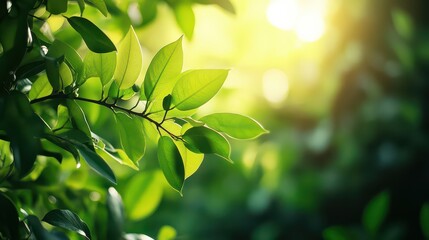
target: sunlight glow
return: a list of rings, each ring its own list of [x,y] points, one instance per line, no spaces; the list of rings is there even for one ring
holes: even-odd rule
[[[326,0],[271,0],[266,12],[268,21],[274,26],[284,30],[290,30],[295,31],[299,39],[308,42],[312,42],[317,40],[324,35],[325,27],[325,23],[324,19]]]
[[[263,93],[265,97],[269,102],[276,103],[280,103],[286,99],[289,89],[289,83],[287,77],[284,73],[283,71],[276,69],[271,69],[266,72],[263,76]]]

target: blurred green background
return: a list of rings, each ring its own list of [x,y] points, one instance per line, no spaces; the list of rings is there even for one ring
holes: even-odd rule
[[[163,224],[176,228],[178,239],[422,239],[428,236],[429,223],[426,203],[429,199],[429,140],[428,136],[429,76],[429,1],[359,0],[340,1],[328,0],[234,0],[235,14],[228,13],[216,6],[194,5],[196,24],[192,40],[185,43],[185,68],[230,68],[231,72],[224,88],[198,115],[216,112],[234,112],[248,115],[261,122],[271,133],[255,140],[244,142],[233,142],[233,165],[218,159],[205,159],[199,171],[187,180],[182,197],[172,191],[165,194],[157,210],[142,220],[127,224],[128,232],[142,232],[154,237]],[[157,18],[139,32],[145,56],[153,56],[160,47],[178,38],[182,33],[175,24],[174,16],[166,6],[159,4]]]

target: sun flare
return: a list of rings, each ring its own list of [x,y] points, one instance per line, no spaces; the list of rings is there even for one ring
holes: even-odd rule
[[[285,31],[294,31],[299,39],[303,41],[310,42],[316,41],[323,36],[325,29],[325,23],[324,19],[326,0],[271,0],[266,12],[268,21],[274,26]]]

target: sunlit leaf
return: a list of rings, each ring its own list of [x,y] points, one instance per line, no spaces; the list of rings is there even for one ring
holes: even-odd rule
[[[195,16],[194,12],[190,3],[184,1],[174,6],[174,12],[176,19],[177,22],[179,26],[182,30],[187,38],[188,39],[192,39],[195,23]]]
[[[124,235],[124,240],[154,240],[154,239],[144,234],[136,234],[132,233],[128,233]]]
[[[176,239],[177,235],[177,232],[173,227],[166,225],[159,230],[157,238],[159,240],[172,240]]]
[[[414,33],[414,25],[412,19],[409,14],[407,14],[404,10],[397,8],[396,8],[392,10],[392,16],[393,24],[395,28],[399,35],[406,39],[411,39]]]
[[[30,100],[34,100],[35,99],[44,97],[49,95],[52,93],[53,89],[49,82],[49,81],[46,75],[41,75],[32,85],[32,87],[29,93],[29,96]]]
[[[130,26],[129,31],[121,42],[118,51],[117,63],[121,63],[116,65],[115,73],[114,74],[114,78],[118,85],[120,89],[126,89],[132,87],[136,81],[141,71],[142,65],[142,56],[140,44],[138,40],[137,36],[132,26]]]
[[[199,119],[201,121],[205,123],[210,127],[217,131],[225,133],[231,137],[239,139],[250,139],[255,138],[267,132],[260,124],[253,119],[249,117],[238,114],[228,113],[215,113],[204,117]]]
[[[379,194],[372,199],[367,205],[364,210],[362,218],[364,227],[368,232],[372,234],[376,234],[383,222],[388,212],[389,206],[390,197],[388,192],[384,191]]]
[[[54,14],[59,14],[63,13],[67,11],[67,8],[68,0],[48,0],[46,5],[46,9],[51,13]]]
[[[106,0],[85,0],[89,3],[96,7],[103,15],[107,17],[108,11],[105,1]]]
[[[91,51],[98,53],[104,53],[113,51],[117,51],[115,46],[106,34],[101,31],[96,25],[87,19],[80,17],[71,17],[67,19],[70,25],[81,35],[87,46]]]
[[[190,150],[196,153],[216,154],[224,158],[230,162],[230,145],[228,141],[220,134],[213,130],[205,127],[193,127],[188,130],[183,134],[183,138],[185,141],[185,146]]]
[[[82,74],[83,66],[82,58],[80,56],[70,45],[59,40],[55,40],[49,48],[49,50],[47,56],[55,58],[59,58],[63,55],[65,61],[72,69],[75,73],[75,75],[79,75]]]
[[[145,152],[146,145],[145,140],[142,121],[137,117],[132,117],[122,112],[117,112],[115,115],[118,129],[120,137],[121,145],[127,154],[135,163],[139,161],[143,156]]]
[[[106,206],[107,204],[108,213],[107,236],[109,236],[109,239],[118,239],[118,240],[122,239],[124,222],[124,213],[122,200],[118,192],[112,187],[111,186],[108,190],[107,201]]]
[[[126,209],[128,217],[132,220],[138,220],[146,217],[153,213],[158,206],[161,200],[163,193],[163,174],[159,171],[145,171],[133,176],[130,180],[125,186],[125,190],[123,195],[124,201],[124,205]]]
[[[69,210],[65,209],[54,209],[46,214],[42,220],[43,221],[48,223],[54,226],[60,227],[68,230],[73,231],[85,237],[85,239],[91,239],[91,236],[90,231],[86,223],[81,220],[78,215]]]
[[[119,89],[118,85],[115,80],[114,82],[111,82],[108,94],[109,97],[116,99],[128,100],[132,98],[136,93],[134,91],[132,87],[125,89]]]
[[[184,144],[181,142],[177,142],[177,147],[181,155],[183,162],[185,170],[185,179],[186,179],[194,174],[198,169],[202,163],[204,158],[204,154],[199,153],[195,153],[186,148]]]
[[[157,97],[161,93],[163,89],[175,83],[171,81],[181,73],[183,62],[182,39],[183,38],[179,38],[178,40],[162,48],[155,56],[152,60],[146,73],[144,81],[144,93],[148,101],[149,101]]]
[[[119,149],[115,149],[116,152],[118,156],[117,156],[110,152],[105,149],[104,149],[97,147],[96,148],[96,153],[101,156],[104,160],[109,161],[115,161],[122,165],[128,166],[129,167],[133,169],[138,171],[139,169],[135,164],[126,154],[123,150]]]
[[[73,78],[72,73],[69,67],[64,63],[62,63],[61,65],[60,63],[59,70],[60,80],[62,88],[63,89],[65,89],[65,87],[70,86],[73,82]]]
[[[223,84],[226,79],[229,70],[192,70],[184,73],[178,81],[172,91],[173,105],[180,110],[190,110],[199,107],[211,99],[219,90]]]
[[[160,166],[168,183],[176,190],[180,193],[182,192],[184,182],[185,178],[185,171],[182,159],[179,151],[174,143],[172,139],[166,136],[164,136],[159,139],[158,144],[158,158]]]
[[[99,77],[103,87],[112,80],[114,72],[116,65],[116,52],[105,53],[97,54],[99,53],[88,52],[84,59],[85,71],[85,78],[94,77]]]

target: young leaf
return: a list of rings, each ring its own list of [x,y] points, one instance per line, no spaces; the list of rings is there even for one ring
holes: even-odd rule
[[[192,70],[184,73],[178,81],[173,89],[172,93],[173,103],[175,107],[182,111],[194,109],[199,107],[205,103],[213,97],[219,90],[223,84],[227,76],[228,72],[227,70]]]
[[[185,146],[190,150],[196,153],[205,153],[209,154],[211,153],[216,154],[222,157],[231,162],[230,157],[230,145],[228,141],[221,135],[215,131],[211,129],[204,127],[193,127],[188,130],[184,133],[183,138],[185,141]]]
[[[363,224],[366,230],[370,233],[374,235],[376,234],[378,230],[386,216],[388,212],[389,205],[389,201],[390,197],[388,192],[384,191],[385,192],[382,192],[376,196],[369,202],[364,210],[363,215]]]
[[[67,11],[67,8],[68,0],[49,0],[47,1],[46,10],[53,14],[59,14],[63,13]]]
[[[99,77],[103,87],[104,86],[107,85],[112,79],[116,65],[116,52],[105,53],[97,54],[99,53],[88,52],[84,59],[85,71],[85,78],[95,77]]]
[[[91,4],[97,8],[105,17],[107,17],[108,11],[105,1],[106,0],[87,0],[87,2]]]
[[[171,80],[181,73],[183,62],[182,37],[178,39],[178,40],[162,48],[155,56],[152,60],[146,73],[144,81],[144,93],[148,101],[149,101],[155,98],[161,93],[163,88],[170,83],[171,85]]]
[[[237,114],[229,113],[215,113],[204,117],[199,119],[201,121],[205,123],[210,127],[217,131],[222,132],[234,138],[241,139],[250,139],[255,138],[262,134],[267,133],[267,131],[257,122],[253,119],[249,117]]]
[[[142,121],[137,117],[131,117],[126,114],[118,111],[115,115],[119,133],[120,137],[121,144],[123,148],[127,155],[131,158],[133,162],[137,163],[143,156],[145,152],[145,140]]]
[[[420,224],[423,234],[423,236],[426,238],[424,239],[429,239],[429,203],[426,202],[422,207],[420,213]]]
[[[70,86],[73,82],[73,77],[70,68],[65,63],[61,63],[59,67],[59,73],[61,86],[61,90],[63,90],[68,86]]]
[[[194,174],[198,169],[202,163],[204,158],[204,154],[196,153],[193,152],[186,148],[184,144],[181,142],[176,142],[177,145],[176,145],[181,155],[183,162],[185,170],[185,179],[186,179]]]
[[[120,89],[126,89],[132,87],[137,79],[141,71],[142,65],[142,56],[140,44],[138,40],[137,36],[132,26],[130,26],[129,30],[120,44],[118,52],[118,57],[117,62],[121,64],[116,65],[115,73],[114,74],[114,78],[118,85]]]
[[[90,231],[86,223],[81,220],[78,215],[73,212],[69,210],[63,209],[54,209],[46,214],[42,220],[43,221],[55,226],[66,229],[72,231],[73,231],[81,235],[87,239],[91,239],[91,236]]]
[[[145,171],[135,175],[130,180],[125,186],[124,197],[124,205],[128,214],[126,215],[132,220],[138,220],[146,217],[153,213],[159,204],[163,195],[162,184],[164,180],[160,171]],[[136,191],[137,188],[140,191]]]
[[[33,84],[31,89],[29,93],[29,99],[32,100],[50,95],[52,93],[53,89],[49,82],[49,81],[46,75],[41,75]]]
[[[177,23],[184,33],[187,38],[188,39],[192,39],[195,23],[195,17],[194,12],[191,6],[191,4],[184,1],[174,7],[174,11]]]
[[[115,46],[105,33],[102,32],[97,26],[87,19],[80,17],[73,17],[67,18],[70,25],[80,34],[90,50],[97,53],[104,53],[113,51],[117,51]]]
[[[165,177],[170,185],[182,195],[182,191],[185,178],[185,171],[182,159],[179,151],[174,143],[172,139],[166,136],[162,136],[158,142],[158,158],[160,166],[163,172]]]
[[[116,178],[112,170],[102,158],[93,151],[90,149],[85,145],[75,141],[73,141],[73,142],[75,146],[79,151],[82,156],[91,168],[96,172],[114,184],[116,184]]]

